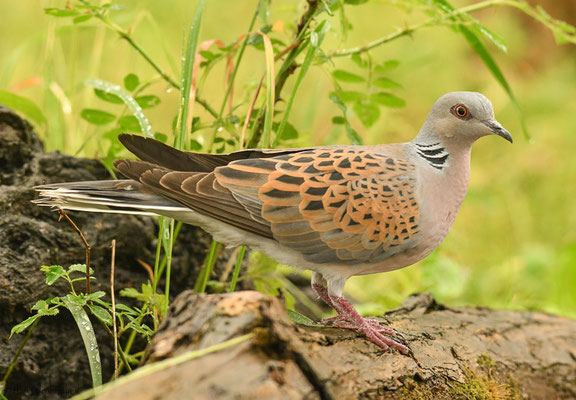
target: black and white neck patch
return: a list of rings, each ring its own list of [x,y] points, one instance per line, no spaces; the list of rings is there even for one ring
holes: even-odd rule
[[[426,161],[433,167],[441,171],[447,164],[449,158],[449,154],[440,142],[432,144],[415,144],[417,150],[417,154]]]

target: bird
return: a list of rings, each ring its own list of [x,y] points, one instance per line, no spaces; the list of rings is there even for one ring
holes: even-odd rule
[[[325,325],[355,330],[384,350],[394,348],[405,354],[412,354],[402,334],[376,320],[363,317],[343,295],[346,280],[352,276],[386,272],[409,266],[423,259],[439,246],[447,235],[465,198],[469,181],[471,149],[474,142],[484,136],[497,135],[512,143],[512,136],[495,118],[491,101],[481,93],[460,91],[444,94],[433,105],[416,137],[411,142],[373,145],[337,145],[284,149],[247,149],[225,154],[206,154],[179,150],[155,140],[132,134],[119,134],[119,141],[140,160],[125,159],[115,160],[114,167],[128,179],[48,184],[35,187],[39,194],[36,204],[59,209],[164,216],[197,226],[211,234],[216,241],[232,246],[245,245],[266,254],[280,263],[312,271],[311,286],[316,295],[337,312],[337,316],[319,321]]]

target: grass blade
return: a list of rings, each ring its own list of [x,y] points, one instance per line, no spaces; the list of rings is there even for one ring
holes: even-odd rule
[[[285,110],[280,124],[277,130],[275,140],[274,138],[273,147],[277,145],[279,141],[282,137],[282,133],[287,123],[290,112],[297,92],[304,77],[313,61],[317,51],[323,40],[326,33],[330,27],[329,23],[325,20],[312,32],[309,41],[308,49],[304,61],[303,61]]]
[[[525,119],[518,102],[510,86],[494,59],[478,37],[469,29],[461,24],[460,31],[473,49],[481,59],[498,82],[506,92],[518,112],[523,132],[526,139],[530,141],[530,134],[529,134]]]
[[[266,113],[264,119],[263,131],[259,145],[265,148],[269,148],[274,114],[275,98],[275,78],[274,63],[275,61],[273,47],[271,41],[268,36],[263,33],[257,32],[262,36],[264,44],[266,61],[266,84],[267,82]]]
[[[85,391],[71,398],[70,400],[86,400],[105,393],[111,389],[155,373],[197,358],[232,347],[251,339],[255,336],[252,332],[244,335],[230,339],[226,341],[201,349],[181,354],[175,357],[164,360],[151,364],[146,365],[140,368],[133,373],[119,378],[118,380],[110,382],[101,387]]]
[[[179,149],[185,149],[187,141],[186,136],[189,130],[188,121],[191,120],[190,109],[190,97],[193,80],[194,64],[196,52],[198,45],[198,40],[205,0],[200,0],[197,6],[193,16],[188,35],[188,39],[183,56],[183,61],[181,85],[180,107],[179,111],[177,128],[174,142],[174,146]]]
[[[99,79],[89,79],[84,82],[89,86],[96,88],[115,95],[122,99],[122,100],[130,110],[139,123],[143,136],[150,138],[154,138],[153,130],[141,107],[129,93],[119,86]]]
[[[194,286],[194,291],[197,293],[204,293],[206,289],[208,280],[221,248],[221,244],[214,240],[212,240],[211,246],[207,258],[205,259],[204,266],[201,270],[199,276],[198,276]]]
[[[62,298],[66,307],[71,313],[80,331],[81,336],[85,346],[90,367],[93,385],[94,388],[102,385],[102,375],[101,364],[97,340],[90,320],[83,307],[77,304],[71,299],[70,294]]]
[[[243,259],[246,251],[246,246],[240,246],[239,253],[236,262],[234,270],[233,275],[228,292],[234,292],[240,272],[242,264]]]

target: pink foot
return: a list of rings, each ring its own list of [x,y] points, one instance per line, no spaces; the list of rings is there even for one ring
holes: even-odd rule
[[[381,321],[375,319],[367,318],[363,318],[369,327],[383,334],[400,338],[401,339],[405,339],[404,335],[400,332],[388,327],[384,326]],[[337,327],[350,329],[354,329],[354,324],[348,321],[339,315],[339,316],[324,319],[320,320],[320,323]]]
[[[407,355],[412,354],[411,350],[405,345],[385,335],[403,338],[402,334],[392,329],[381,325],[379,321],[362,317],[344,297],[340,296],[331,296],[325,286],[318,284],[313,284],[312,286],[317,295],[329,305],[337,311],[339,316],[322,320],[323,324],[349,329],[361,332],[371,341],[386,351],[390,347],[394,348]]]

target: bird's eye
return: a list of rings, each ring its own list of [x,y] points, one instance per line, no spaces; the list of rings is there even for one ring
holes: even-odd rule
[[[458,105],[453,106],[450,111],[455,116],[459,118],[464,120],[468,120],[472,117],[467,107],[461,104],[456,104]]]
[[[468,111],[466,107],[459,105],[461,106],[456,107],[456,114],[460,117],[464,117],[467,115]]]

